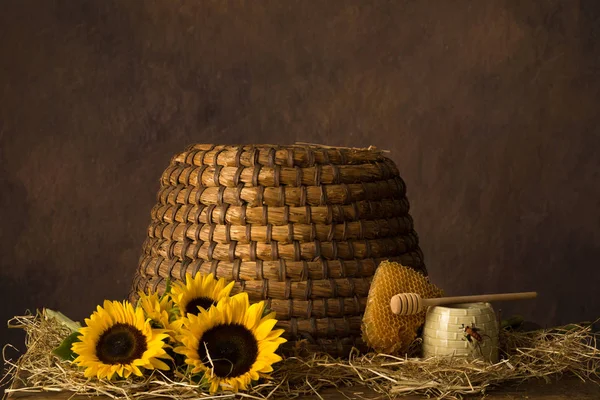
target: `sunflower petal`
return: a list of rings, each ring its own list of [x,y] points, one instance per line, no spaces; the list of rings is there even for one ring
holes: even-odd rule
[[[170,369],[169,365],[156,358],[154,358],[150,359],[150,361],[153,366],[158,369],[164,370],[168,370]]]
[[[269,334],[278,321],[274,319],[273,319],[262,322],[256,329],[255,334],[257,340],[261,341],[265,339]]]
[[[286,331],[283,329],[273,329],[267,336],[264,340],[274,340],[279,338],[283,340],[282,344],[283,343],[287,341],[287,340],[279,337]]]
[[[246,318],[245,325],[249,330],[254,330],[256,326],[259,322],[264,308],[264,302],[260,302],[252,305],[249,307],[246,313]]]

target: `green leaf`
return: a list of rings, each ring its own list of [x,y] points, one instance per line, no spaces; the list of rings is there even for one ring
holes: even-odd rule
[[[501,325],[502,329],[515,329],[519,327],[524,323],[524,318],[521,316],[517,315],[511,317],[506,320],[501,320]]]
[[[79,340],[80,332],[73,332],[63,340],[61,344],[51,352],[64,360],[73,360],[77,357],[71,348],[73,343],[81,341]]]
[[[72,332],[78,332],[81,327],[81,324],[70,319],[60,312],[49,309],[44,309],[44,314],[46,318],[52,318],[56,320],[66,327]]]
[[[263,318],[272,312],[274,311],[272,309],[268,309],[266,306],[263,311],[262,317],[260,318]]]
[[[176,306],[175,306],[168,312],[169,318],[169,322],[172,322],[176,320],[180,319],[179,310],[180,309]]]

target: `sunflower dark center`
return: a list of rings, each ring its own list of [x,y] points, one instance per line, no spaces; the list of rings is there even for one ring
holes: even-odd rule
[[[258,356],[258,343],[252,332],[242,325],[236,324],[220,325],[207,330],[199,340],[198,353],[200,360],[209,368],[214,368],[215,375],[221,378],[241,376],[251,369]]]
[[[96,345],[96,354],[99,360],[105,364],[127,364],[132,362],[137,359],[141,358],[147,348],[146,338],[140,330],[135,327],[128,324],[118,323],[109,328],[101,334]]]
[[[213,299],[208,297],[198,297],[193,299],[187,304],[185,308],[185,312],[190,314],[197,315],[199,314],[198,306],[207,310],[215,303]]]

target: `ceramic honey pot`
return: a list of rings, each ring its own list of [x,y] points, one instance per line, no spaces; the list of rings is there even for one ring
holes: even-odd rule
[[[459,356],[475,358],[494,363],[498,362],[499,358],[498,344],[499,340],[499,325],[493,308],[490,303],[466,303],[429,307],[426,314],[426,319],[423,331],[423,356],[427,358],[433,356]]]

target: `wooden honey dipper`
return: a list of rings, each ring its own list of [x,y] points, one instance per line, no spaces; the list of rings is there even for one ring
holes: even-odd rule
[[[530,299],[537,297],[537,292],[521,292],[519,293],[491,294],[479,295],[433,298],[427,298],[423,299],[419,294],[411,293],[402,293],[392,296],[390,302],[390,306],[393,313],[399,315],[413,315],[418,313],[430,306],[446,305],[451,304],[477,302],[481,302],[502,301]]]

